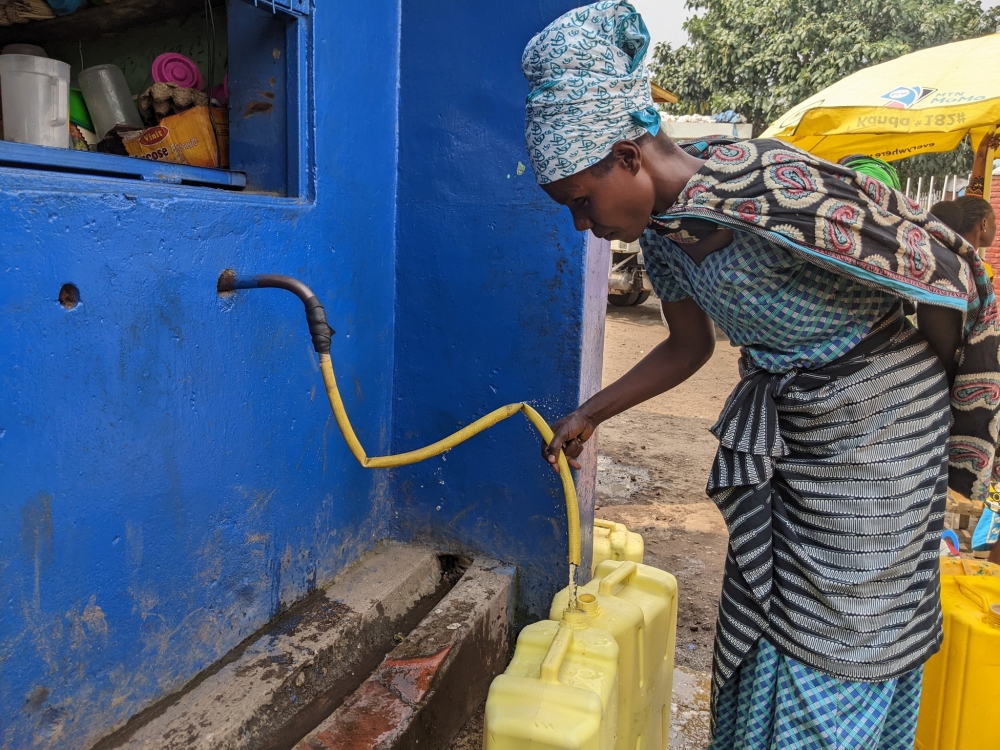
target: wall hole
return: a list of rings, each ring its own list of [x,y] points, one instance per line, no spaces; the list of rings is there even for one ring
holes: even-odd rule
[[[65,309],[70,310],[78,306],[80,299],[80,293],[78,287],[71,283],[66,283],[61,288],[58,297],[58,301]]]
[[[236,294],[234,287],[236,280],[236,274],[234,270],[230,269],[225,269],[220,275],[217,282],[217,293],[222,297],[228,297]]]

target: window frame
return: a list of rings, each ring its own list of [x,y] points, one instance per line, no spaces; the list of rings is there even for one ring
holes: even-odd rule
[[[267,12],[283,21],[285,26],[282,52],[285,96],[278,109],[285,135],[285,144],[277,147],[285,161],[284,190],[274,190],[275,183],[262,188],[254,184],[255,175],[241,169],[211,168],[148,160],[135,157],[48,147],[0,140],[0,168],[9,173],[45,174],[50,181],[65,176],[90,176],[121,181],[123,189],[137,181],[152,185],[212,188],[249,196],[264,195],[272,199],[297,201],[315,199],[314,151],[310,125],[314,120],[311,84],[312,32],[312,0],[227,0],[227,35],[231,45],[235,17],[239,21],[245,12]],[[229,109],[230,122],[245,115],[231,105]],[[80,183],[74,179],[66,183],[69,189]],[[234,150],[231,126],[230,153]]]

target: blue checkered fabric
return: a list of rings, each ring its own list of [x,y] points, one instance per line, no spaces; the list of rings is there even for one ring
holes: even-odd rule
[[[782,654],[768,640],[760,639],[737,673],[720,691],[716,705],[715,722],[716,730],[709,750],[913,750],[922,681],[922,666],[896,679],[876,683],[844,681],[809,668]]]
[[[640,241],[647,273],[659,299],[669,302],[692,297],[726,334],[733,345],[743,347],[754,366],[775,373],[799,369],[815,369],[838,358],[862,341],[875,323],[891,311],[899,299],[885,291],[861,284],[858,280],[826,270],[752,233],[735,232],[732,244],[707,256],[699,266],[672,240],[647,229]]]

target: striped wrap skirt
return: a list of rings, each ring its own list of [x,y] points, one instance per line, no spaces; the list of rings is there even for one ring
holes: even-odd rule
[[[949,391],[944,369],[922,335],[897,310],[878,323],[868,337],[847,354],[819,369],[776,374],[753,368],[741,360],[741,379],[712,430],[720,440],[707,491],[724,516],[730,535],[718,620],[713,669],[713,727],[720,693],[762,639],[798,665],[841,680],[877,683],[895,680],[920,667],[939,648],[942,636],[938,573],[938,558],[947,489],[947,444],[950,420]]]

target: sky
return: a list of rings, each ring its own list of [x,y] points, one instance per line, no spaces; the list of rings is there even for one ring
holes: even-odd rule
[[[653,46],[660,42],[668,42],[676,47],[686,42],[686,34],[683,29],[682,25],[688,14],[684,7],[684,0],[632,0],[633,4],[642,15],[649,30]],[[1000,5],[1000,0],[982,0],[982,6],[986,8]]]
[[[653,46],[660,42],[666,41],[675,46],[683,44],[687,38],[682,25],[687,16],[687,12],[684,7],[684,0],[632,0],[633,4],[642,15],[650,34]]]

